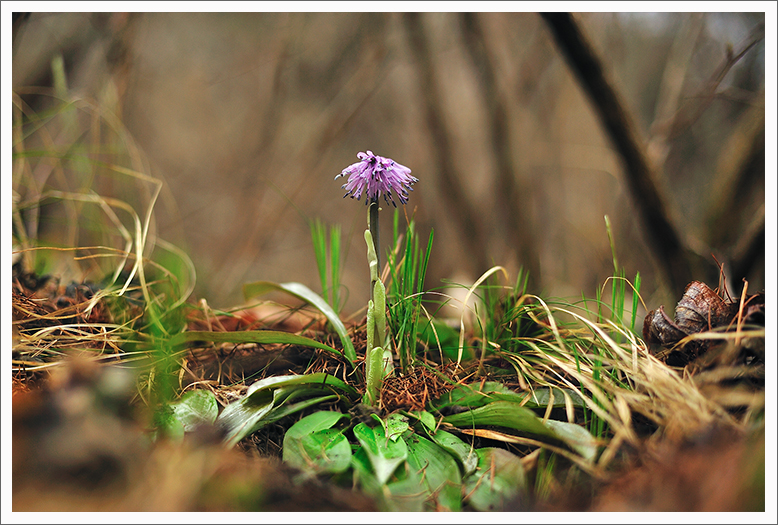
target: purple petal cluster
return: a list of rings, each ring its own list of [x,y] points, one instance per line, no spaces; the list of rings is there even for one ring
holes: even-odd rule
[[[385,201],[396,207],[392,191],[403,205],[407,202],[409,196],[408,192],[414,190],[411,186],[419,180],[411,175],[410,169],[388,158],[375,155],[370,150],[356,154],[360,161],[349,166],[334,178],[348,175],[348,180],[342,187],[347,190],[344,198],[349,195],[359,200],[364,191],[366,198],[366,204],[377,200],[382,194]]]

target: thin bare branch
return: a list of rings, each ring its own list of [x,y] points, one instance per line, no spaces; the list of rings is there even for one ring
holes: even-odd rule
[[[666,201],[657,184],[657,178],[649,164],[643,144],[636,127],[623,102],[606,75],[601,62],[592,46],[576,22],[569,13],[543,13],[542,16],[551,30],[557,43],[590,99],[601,122],[623,162],[625,180],[634,205],[637,209],[642,228],[646,235],[656,261],[666,281],[673,290],[681,291],[692,278],[692,264],[690,256],[670,218]]]

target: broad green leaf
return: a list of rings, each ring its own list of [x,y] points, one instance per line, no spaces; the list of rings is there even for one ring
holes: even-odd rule
[[[554,397],[552,406],[556,408],[565,407],[565,393],[570,397],[573,405],[579,407],[585,406],[580,393],[574,390],[566,388],[565,389],[544,387],[545,388],[537,388],[530,394],[530,398],[525,405],[529,408],[546,408],[549,402],[552,389]]]
[[[477,449],[478,461],[478,469],[474,474],[466,478],[464,485],[466,501],[478,511],[500,511],[504,509],[506,503],[516,499],[525,491],[526,485],[525,473],[520,458],[503,449],[495,448],[483,448]]]
[[[457,427],[468,428],[479,426],[497,426],[514,429],[529,435],[554,439],[558,439],[555,433],[543,424],[541,419],[537,417],[533,411],[516,403],[505,401],[496,401],[484,406],[466,412],[450,415],[443,418],[444,422],[449,423]]]
[[[573,450],[586,460],[593,461],[597,453],[598,448],[597,441],[588,430],[581,426],[567,422],[552,420],[546,420],[545,425],[554,431],[557,436]]]
[[[379,495],[382,491],[382,487],[375,475],[370,458],[367,453],[365,447],[357,447],[352,456],[351,463],[354,474],[354,482],[359,484],[366,493],[374,496]]]
[[[372,428],[363,423],[359,423],[353,430],[355,436],[366,452],[378,483],[382,485],[386,484],[397,467],[407,458],[408,450],[404,440],[393,441],[387,437],[382,426]]]
[[[497,400],[516,402],[527,408],[538,408],[545,409],[549,403],[551,388],[545,387],[535,389],[531,392],[521,393],[512,390],[499,382],[486,382],[482,385],[478,383],[469,385],[460,385],[441,397],[434,405],[438,409],[453,405],[473,408],[483,406]],[[579,393],[570,389],[553,388],[554,396],[552,407],[565,407],[565,393],[570,397],[574,406],[583,406],[583,401]]]
[[[284,440],[284,461],[297,468],[314,474],[323,473],[338,473],[346,471],[350,467],[352,452],[348,440],[339,429],[325,429],[304,436],[298,439]]]
[[[419,421],[429,430],[434,430],[436,426],[435,418],[430,412],[424,411],[412,411],[408,414],[413,417]]]
[[[325,344],[310,338],[286,332],[267,330],[258,330],[254,331],[217,332],[207,331],[190,331],[178,333],[171,338],[171,346],[177,346],[196,341],[207,341],[217,343],[232,343],[285,344],[303,346],[322,349],[337,355],[341,355],[340,351]]]
[[[475,451],[471,445],[469,445],[456,436],[448,432],[439,429],[435,434],[430,435],[432,440],[441,447],[456,458],[463,467],[465,477],[475,471],[478,463],[478,458]]]
[[[340,420],[349,416],[339,412],[322,410],[311,414],[301,419],[289,428],[285,434],[285,438],[299,438],[307,434],[331,428]]]
[[[323,373],[316,374],[277,376],[267,378],[252,384],[243,398],[227,406],[216,421],[226,430],[225,440],[228,446],[233,446],[242,439],[267,424],[296,411],[316,403],[332,399],[331,395],[317,397],[312,400],[292,406],[284,406],[292,399],[304,396],[313,396],[319,393],[331,393],[335,390],[340,390],[354,396],[358,395],[355,389],[331,375]]]
[[[313,374],[274,376],[258,381],[251,385],[247,391],[246,397],[261,396],[262,392],[282,387],[297,385],[320,387],[324,390],[332,390],[333,388],[355,396],[359,393],[352,387],[334,376],[324,373],[315,373]]]
[[[260,402],[257,397],[251,403],[248,397],[227,405],[217,419],[217,424],[221,426],[226,432],[224,440],[228,447],[232,447],[245,437],[255,431],[255,427],[261,419],[273,409],[274,405],[274,400],[271,392]]]
[[[435,503],[435,510],[456,511],[461,510],[462,497],[461,474],[456,462],[450,454],[438,445],[420,435],[407,432],[403,438],[407,444],[408,450],[407,462],[411,468],[421,476],[423,486]]]
[[[424,510],[425,501],[427,496],[426,492],[420,489],[421,484],[421,480],[418,474],[413,473],[409,473],[406,478],[390,482],[386,486],[391,497],[384,496],[383,501],[387,511],[398,512],[420,512]]]
[[[207,390],[194,390],[186,393],[182,396],[181,400],[170,405],[174,415],[179,419],[183,426],[185,432],[189,432],[199,425],[210,425],[214,423],[219,413],[218,403],[213,393]]]
[[[320,411],[307,416],[296,423],[286,432],[283,444],[283,460],[292,466],[304,471],[316,474],[324,472],[338,473],[347,470],[351,465],[351,446],[341,430],[330,428],[346,415],[340,413],[328,411]]]
[[[498,382],[486,382],[482,385],[478,383],[470,385],[462,385],[458,386],[440,398],[440,400],[434,403],[435,407],[439,409],[444,407],[453,405],[469,407],[479,407],[498,400],[510,401],[520,403],[524,400],[527,394],[520,394],[511,390],[503,384]]]
[[[427,494],[421,487],[420,478],[415,472],[411,472],[406,463],[396,471],[398,479],[381,486],[373,471],[370,459],[364,448],[359,447],[353,455],[351,464],[354,474],[354,482],[366,493],[375,498],[380,510],[395,512],[422,512]]]
[[[243,288],[244,298],[248,299],[273,291],[281,291],[294,296],[312,305],[322,312],[333,327],[340,338],[343,346],[343,354],[353,363],[357,359],[355,350],[352,342],[348,335],[346,328],[335,311],[326,302],[323,298],[301,283],[275,283],[264,281],[260,281],[252,283],[245,284]]]
[[[393,441],[399,439],[404,432],[410,428],[406,418],[400,414],[396,413],[388,416],[383,422],[386,435]]]

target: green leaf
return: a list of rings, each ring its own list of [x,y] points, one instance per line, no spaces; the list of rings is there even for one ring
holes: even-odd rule
[[[233,403],[227,405],[217,419],[217,424],[224,428],[226,432],[224,440],[227,446],[231,447],[238,443],[241,439],[254,432],[256,426],[262,418],[272,410],[274,406],[274,400],[271,392],[261,401],[257,395],[250,403],[248,397]]]
[[[596,456],[598,448],[597,441],[587,429],[579,425],[567,422],[552,420],[546,420],[545,425],[549,428],[554,431],[557,436],[573,450],[586,460],[593,461]]]
[[[372,428],[363,423],[359,423],[353,430],[355,436],[364,449],[368,457],[377,481],[381,485],[385,485],[397,467],[407,458],[408,450],[404,440],[393,441],[388,439],[382,426]]]
[[[507,401],[518,403],[527,408],[538,408],[545,409],[549,402],[552,389],[554,396],[552,406],[556,408],[565,408],[565,393],[570,397],[574,406],[584,406],[584,402],[579,393],[571,389],[550,388],[546,387],[535,389],[531,392],[522,393],[516,392],[507,387],[503,383],[486,381],[482,385],[478,383],[467,385],[460,385],[441,397],[434,405],[438,409],[449,406],[477,407],[484,406],[495,401]]]
[[[408,414],[413,417],[422,423],[426,429],[430,430],[434,430],[436,426],[435,418],[430,412],[426,411],[412,411]]]
[[[383,381],[383,361],[384,351],[382,347],[367,348],[366,365],[367,370],[366,377],[366,390],[363,399],[363,403],[370,406],[377,406],[380,396],[380,391]]]
[[[399,413],[395,413],[388,416],[384,421],[384,429],[386,434],[392,441],[396,441],[401,437],[403,433],[409,429],[409,425],[406,418]]]
[[[461,474],[454,458],[445,450],[438,445],[419,435],[408,432],[404,437],[408,450],[407,460],[410,467],[421,475],[422,485],[436,504],[435,510],[456,511],[461,510],[462,496]]]
[[[332,395],[320,396],[301,404],[285,407],[284,404],[294,398],[332,392],[338,390],[358,397],[358,392],[352,387],[331,375],[323,373],[302,375],[273,376],[254,383],[243,398],[226,406],[216,421],[226,432],[225,442],[229,446],[233,446],[242,439],[265,425],[313,404],[337,397]]]
[[[468,407],[478,407],[483,406],[498,400],[511,401],[517,403],[521,403],[527,394],[520,394],[513,391],[500,382],[484,382],[482,386],[480,383],[468,385],[460,385],[441,397],[435,404],[438,409],[452,405]]]
[[[466,501],[478,511],[500,511],[504,509],[505,504],[520,496],[526,490],[526,477],[520,458],[503,449],[495,448],[482,448],[476,450],[478,457],[478,469],[474,474],[465,479],[464,487]]]
[[[312,373],[314,374],[274,376],[258,381],[251,385],[247,391],[246,397],[261,396],[264,391],[287,386],[301,385],[317,387],[328,390],[336,389],[353,396],[358,396],[358,392],[354,388],[332,375],[325,373]]]
[[[346,415],[337,412],[327,411],[319,411],[303,418],[292,426],[285,434],[283,445],[283,460],[292,466],[313,474],[328,472],[333,473],[343,472],[350,467],[352,458],[351,447],[347,439],[340,430],[330,428]]]
[[[338,422],[344,418],[348,418],[349,416],[340,412],[330,411],[317,411],[301,419],[286,431],[285,438],[291,438],[298,439],[307,434],[332,428]]]
[[[161,434],[175,442],[179,442],[183,440],[185,433],[184,425],[181,421],[175,414],[171,406],[164,405],[161,409],[156,412],[154,416],[156,429],[154,433],[154,439],[157,439]]]
[[[189,331],[179,333],[170,338],[171,346],[178,346],[197,341],[207,341],[217,343],[231,343],[286,344],[303,346],[322,349],[337,355],[343,355],[340,351],[325,344],[310,338],[286,332],[266,330],[259,330],[255,331],[222,332],[200,331]]]
[[[520,406],[516,403],[507,401],[496,401],[484,406],[465,412],[444,417],[443,421],[457,427],[468,428],[479,426],[497,426],[514,429],[529,435],[554,439],[558,439],[554,431],[544,425],[541,419],[537,417],[533,411],[527,408]]]
[[[189,432],[199,425],[212,425],[215,421],[219,413],[218,403],[213,393],[207,390],[193,390],[184,394],[179,402],[171,404],[174,416],[182,423],[185,432]]]
[[[478,463],[478,458],[475,451],[471,445],[469,445],[456,436],[448,432],[440,430],[430,436],[433,441],[457,459],[463,468],[465,477],[475,471]]]
[[[398,479],[383,485],[379,483],[372,469],[371,463],[365,448],[359,447],[353,455],[351,464],[354,474],[354,481],[365,493],[374,497],[380,510],[394,512],[422,512],[427,494],[420,487],[420,479],[419,475],[407,468],[407,462],[404,468],[397,469]]]
[[[427,494],[420,490],[421,480],[418,474],[411,472],[403,479],[390,482],[386,486],[389,492],[389,497],[383,496],[383,503],[387,511],[398,512],[423,512]]]
[[[323,298],[301,283],[283,283],[279,284],[265,281],[260,281],[243,285],[243,291],[245,299],[249,299],[272,291],[281,291],[294,296],[312,305],[322,312],[331,324],[340,338],[343,346],[343,354],[353,363],[357,360],[355,349],[344,325],[337,314],[326,302]]]
[[[350,467],[352,452],[348,440],[340,430],[330,429],[325,429],[306,435],[299,439],[284,441],[284,461],[297,468],[314,474],[323,473],[338,473],[346,471]]]
[[[558,388],[543,387],[545,388],[537,388],[533,390],[528,401],[525,405],[529,408],[546,408],[549,403],[552,390],[554,397],[552,406],[556,408],[561,408],[565,407],[565,393],[571,398],[573,406],[581,407],[585,406],[583,399],[578,391],[566,388],[562,389]]]
[[[357,447],[352,456],[351,464],[354,474],[354,482],[359,484],[366,493],[375,496],[382,493],[382,485],[377,479],[372,467],[371,461],[364,447]]]

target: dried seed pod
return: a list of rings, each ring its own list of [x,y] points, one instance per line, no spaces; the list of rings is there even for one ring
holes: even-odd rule
[[[676,307],[675,314],[675,320],[678,327],[688,334],[701,332],[709,329],[728,324],[734,315],[733,303],[726,302],[703,282],[693,281],[686,288],[683,296]]]
[[[649,343],[660,344],[664,346],[673,345],[687,335],[675,322],[668,317],[664,309],[661,305],[658,309],[650,311],[644,320],[643,333],[644,340]]]
[[[726,301],[704,283],[695,280],[687,286],[681,299],[675,309],[675,317],[672,321],[664,310],[663,306],[649,312],[644,321],[643,334],[644,340],[650,344],[658,344],[666,348],[673,347],[686,336],[729,324],[737,311],[737,303]],[[677,352],[661,352],[657,355],[669,364],[682,366],[708,350],[710,342],[706,340],[691,341]]]

